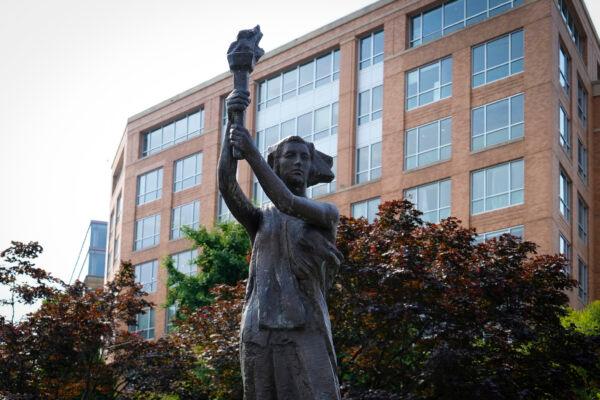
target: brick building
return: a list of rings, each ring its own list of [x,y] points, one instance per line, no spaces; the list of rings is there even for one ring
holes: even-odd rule
[[[311,196],[336,203],[342,214],[373,218],[378,202],[408,196],[432,223],[452,214],[482,234],[482,240],[507,231],[538,243],[542,253],[564,253],[571,260],[570,274],[579,281],[579,287],[569,294],[575,308],[600,297],[598,258],[600,242],[595,236],[600,206],[594,189],[600,176],[600,142],[595,130],[600,128],[600,83],[600,42],[582,0],[381,0],[264,55],[252,74],[251,99],[247,123],[261,150],[289,134],[299,134],[336,159],[336,181],[312,188]],[[219,196],[215,172],[225,120],[224,99],[232,88],[232,76],[226,72],[129,118],[113,164],[113,175],[107,280],[112,278],[119,259],[131,260],[152,301],[162,305],[166,294],[166,272],[158,266],[163,256],[173,254],[180,269],[192,273],[190,243],[180,237],[180,225],[210,225],[230,217]],[[136,329],[149,338],[163,335],[171,311],[158,306],[139,318]],[[246,163],[242,162],[237,176],[244,191],[259,204],[268,202]]]

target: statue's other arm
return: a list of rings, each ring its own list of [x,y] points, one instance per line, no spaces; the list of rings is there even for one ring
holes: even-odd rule
[[[294,216],[314,225],[329,229],[333,227],[337,224],[339,216],[337,208],[332,204],[323,202],[319,202],[300,196],[295,195],[275,173],[266,162],[252,141],[244,127],[234,125],[230,134],[232,139],[240,148],[251,167],[263,189],[278,210],[289,215]]]
[[[221,152],[218,169],[218,177],[219,189],[227,206],[233,215],[245,228],[249,234],[252,241],[254,241],[260,220],[261,212],[258,208],[253,205],[240,188],[236,178],[237,166],[237,161],[232,156],[230,141],[227,134],[222,143]],[[228,122],[226,133],[229,133],[230,125]]]

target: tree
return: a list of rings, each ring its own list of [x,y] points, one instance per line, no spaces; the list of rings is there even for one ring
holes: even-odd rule
[[[167,305],[177,304],[180,309],[187,309],[191,311],[209,304],[214,300],[210,290],[217,285],[222,284],[233,286],[243,279],[247,279],[250,247],[250,243],[247,233],[240,224],[233,222],[221,223],[212,230],[202,227],[197,230],[184,228],[185,235],[193,241],[195,248],[199,249],[198,255],[194,262],[198,267],[198,274],[190,276],[184,274],[176,269],[171,258],[167,258],[164,263],[168,273],[168,283],[169,289],[167,299]]]
[[[535,255],[536,246],[507,235],[483,244],[474,244],[474,231],[461,227],[456,219],[449,218],[438,224],[425,224],[409,202],[395,201],[382,204],[376,222],[370,225],[366,221],[343,218],[338,230],[338,247],[345,257],[337,282],[330,295],[330,310],[335,341],[343,379],[351,388],[378,389],[413,399],[448,398],[475,399],[514,399],[575,398],[580,387],[589,387],[589,377],[598,373],[598,346],[577,332],[563,328],[560,322],[568,299],[565,293],[575,285],[563,272],[565,260],[558,256]]]
[[[29,304],[36,300],[42,300],[40,308],[17,323],[0,319],[0,397],[10,399],[98,399],[133,398],[141,393],[148,394],[148,386],[169,393],[188,393],[177,385],[179,381],[171,379],[175,376],[185,377],[191,366],[190,355],[174,342],[149,343],[123,331],[124,327],[135,322],[135,316],[151,304],[146,301],[140,285],[135,283],[133,267],[128,263],[123,263],[114,279],[100,290],[89,290],[80,281],[68,286],[33,264],[43,249],[35,242],[26,244],[14,242],[10,248],[1,253],[4,262],[0,269],[0,283],[9,285],[12,292],[11,302],[24,302]],[[169,360],[159,369],[153,368],[150,359]],[[132,371],[131,365],[137,365],[136,372],[125,374]],[[140,381],[139,376],[145,377],[144,383]]]
[[[577,310],[569,309],[568,315],[563,318],[563,325],[567,327],[573,326],[578,331],[584,334],[592,336],[600,336],[600,299],[594,302],[589,304],[582,310]]]

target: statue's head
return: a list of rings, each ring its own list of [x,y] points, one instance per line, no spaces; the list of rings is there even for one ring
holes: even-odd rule
[[[267,162],[274,171],[290,189],[294,187],[302,186],[307,187],[321,183],[330,182],[334,179],[334,175],[331,169],[333,165],[333,158],[316,150],[313,144],[304,140],[298,136],[290,136],[269,147]]]

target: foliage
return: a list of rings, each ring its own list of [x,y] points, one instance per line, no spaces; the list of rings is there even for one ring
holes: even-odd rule
[[[25,244],[14,242],[10,248],[1,253],[4,263],[0,270],[0,283],[7,284],[14,289],[14,299],[27,303],[42,299],[41,307],[17,323],[0,320],[0,398],[15,399],[96,399],[131,398],[130,394],[144,393],[148,389],[134,377],[143,375],[153,387],[160,389],[172,384],[170,380],[175,374],[183,374],[189,367],[189,357],[172,343],[152,343],[140,340],[122,332],[124,326],[135,322],[135,316],[151,304],[146,301],[140,285],[136,284],[132,265],[124,262],[113,280],[100,290],[89,290],[80,282],[70,285],[64,284],[40,268],[35,267],[33,260],[43,251],[36,242]],[[169,359],[167,367],[152,370],[147,362],[149,355],[155,354],[159,350],[163,360]],[[136,359],[138,367],[134,375],[124,373]],[[177,388],[170,387],[170,392]],[[163,371],[174,371],[169,374]]]
[[[198,255],[194,262],[198,267],[199,271],[197,275],[187,276],[176,269],[171,258],[167,258],[164,263],[168,273],[168,290],[167,305],[177,304],[179,308],[193,310],[211,303],[214,298],[210,290],[218,284],[235,285],[239,281],[248,277],[248,260],[250,249],[250,243],[247,233],[240,224],[233,222],[219,224],[214,230],[209,230],[203,227],[197,230],[185,227],[185,235],[194,242],[194,247],[199,249]]]
[[[190,314],[184,321],[180,322],[178,331],[174,334],[180,338],[197,352],[198,358],[197,372],[206,396],[213,400],[233,400],[242,399],[241,387],[242,383],[239,362],[239,330],[245,292],[245,281],[239,281],[236,286],[218,285],[211,290],[211,294],[214,298],[214,303],[201,307]]]
[[[568,315],[563,318],[562,322],[565,327],[573,326],[578,331],[586,335],[595,336],[600,336],[600,300],[598,300],[589,304],[582,310],[577,310],[569,309]]]
[[[343,218],[338,230],[338,247],[345,257],[337,282],[330,294],[330,313],[343,381],[355,388],[386,390],[410,399],[450,398],[473,399],[517,399],[574,398],[578,388],[590,385],[588,377],[598,373],[598,345],[572,330],[563,328],[560,323],[568,299],[565,293],[575,284],[562,273],[565,260],[558,256],[537,256],[534,243],[521,241],[509,235],[478,245],[473,242],[474,232],[461,227],[456,219],[447,219],[438,224],[424,224],[410,202],[394,201],[381,205],[378,220],[370,226],[366,221]]]

